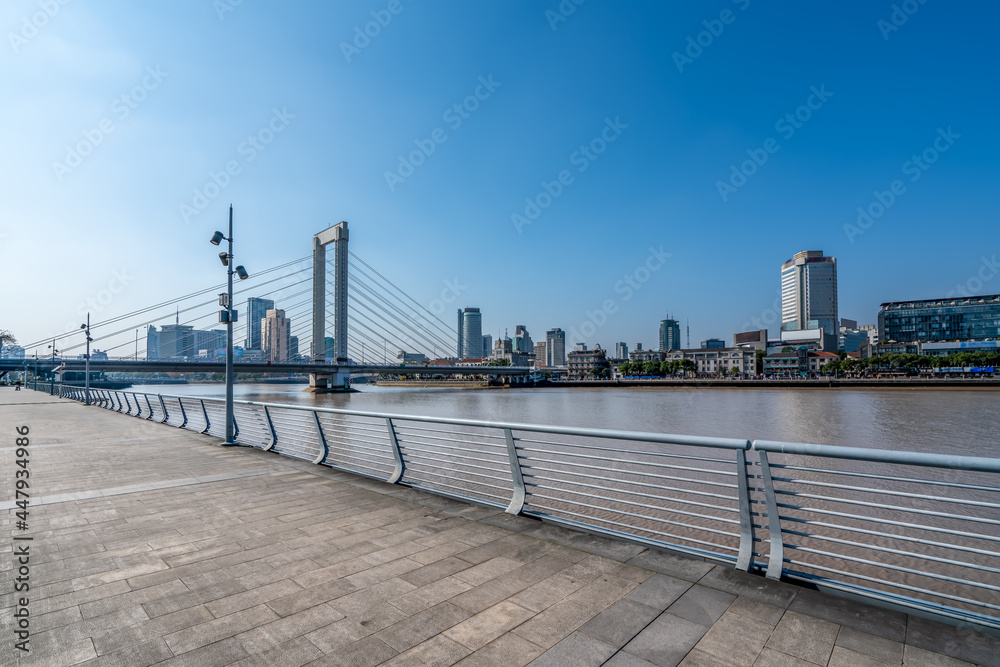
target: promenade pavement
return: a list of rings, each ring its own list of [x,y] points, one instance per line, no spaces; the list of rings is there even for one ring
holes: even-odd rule
[[[29,391],[0,388],[0,470],[2,474],[0,561],[0,665],[177,666],[425,665],[690,666],[1000,665],[1000,638],[858,603],[719,566],[585,534],[247,448],[221,448],[217,439]],[[27,531],[17,530],[15,510],[16,426],[29,426],[30,501]],[[28,597],[31,654],[16,650],[14,611],[21,596]],[[15,593],[15,549],[30,543],[30,593]]]

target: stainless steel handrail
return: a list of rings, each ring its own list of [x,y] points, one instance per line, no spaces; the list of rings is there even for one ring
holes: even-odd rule
[[[1000,631],[1000,548],[1000,520],[1000,486],[982,477],[1000,473],[1000,459],[775,441],[722,438],[437,417],[243,401],[235,401],[248,430],[244,444],[363,475],[658,548],[725,563],[742,570],[766,570],[768,578],[800,581],[907,611],[915,611],[994,632]],[[211,434],[223,399],[116,391],[94,405],[145,419],[158,419],[182,422],[180,427]],[[919,466],[929,471],[922,476],[894,473],[901,466]],[[60,386],[59,395],[83,401],[83,390]],[[657,445],[651,449],[615,446],[614,441]],[[661,446],[713,450],[693,453]],[[163,402],[176,399],[179,416]],[[953,480],[954,472],[967,473],[971,479]],[[761,529],[766,537],[757,541],[754,530]]]

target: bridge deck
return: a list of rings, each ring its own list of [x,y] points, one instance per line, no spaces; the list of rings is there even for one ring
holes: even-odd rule
[[[868,665],[917,665],[1000,664],[1000,639],[698,562],[368,480],[256,450],[218,448],[210,437],[121,416],[29,391],[0,388],[0,408],[4,538],[0,544],[0,663],[35,665],[348,665]],[[13,636],[14,535],[30,535],[30,656],[19,656]],[[15,425],[29,425],[31,501],[28,532],[18,531],[14,507]]]

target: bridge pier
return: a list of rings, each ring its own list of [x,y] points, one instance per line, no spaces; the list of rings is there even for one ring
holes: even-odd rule
[[[305,391],[317,393],[338,393],[353,392],[357,390],[350,388],[349,373],[345,371],[339,371],[332,374],[309,373],[309,387]]]

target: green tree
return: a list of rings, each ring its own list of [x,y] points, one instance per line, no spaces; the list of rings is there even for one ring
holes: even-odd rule
[[[762,350],[758,349],[755,353],[756,361],[756,371],[758,374],[762,374],[764,369],[764,359],[766,355],[766,350]]]
[[[17,343],[16,337],[8,330],[0,329],[0,346],[13,345]]]

